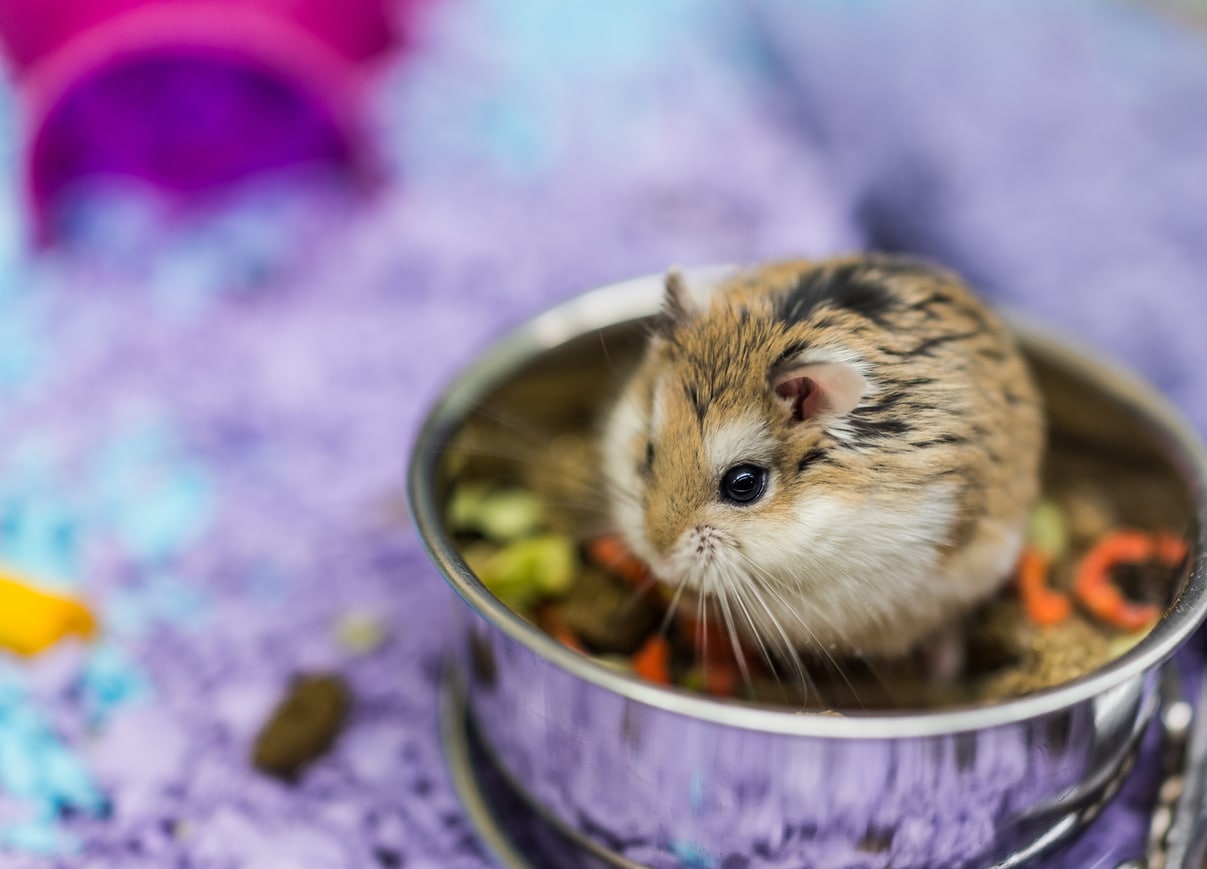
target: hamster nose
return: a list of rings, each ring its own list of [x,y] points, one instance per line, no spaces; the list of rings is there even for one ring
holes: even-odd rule
[[[698,556],[710,556],[722,542],[722,537],[719,531],[711,526],[703,525],[691,529],[687,541],[693,553]]]

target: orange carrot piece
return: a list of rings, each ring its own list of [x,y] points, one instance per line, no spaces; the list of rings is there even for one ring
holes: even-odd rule
[[[1173,535],[1150,533],[1128,529],[1124,529],[1107,534],[1085,555],[1077,569],[1073,593],[1091,614],[1123,630],[1135,631],[1149,624],[1159,616],[1160,608],[1152,604],[1137,604],[1128,600],[1111,580],[1110,571],[1115,565],[1156,560],[1171,567],[1175,566],[1186,557],[1186,543]]]
[[[631,661],[636,674],[649,681],[661,684],[669,684],[671,680],[669,667],[670,647],[666,637],[660,634],[653,634],[632,657]]]
[[[1048,586],[1047,579],[1050,568],[1049,558],[1037,549],[1029,547],[1023,551],[1017,570],[1017,578],[1018,588],[1025,612],[1033,623],[1042,626],[1059,624],[1067,619],[1072,611],[1072,603],[1069,596]]]
[[[617,535],[605,535],[593,539],[587,546],[588,555],[596,564],[613,573],[631,586],[642,588],[651,583],[652,576],[646,564],[630,552]]]
[[[1087,560],[1104,570],[1120,563],[1136,563],[1148,560],[1155,555],[1155,536],[1148,533],[1130,529],[1120,529],[1106,534],[1097,541],[1086,556]]]
[[[1157,561],[1172,567],[1179,565],[1187,558],[1188,548],[1186,541],[1175,535],[1166,533],[1156,535],[1155,547]]]

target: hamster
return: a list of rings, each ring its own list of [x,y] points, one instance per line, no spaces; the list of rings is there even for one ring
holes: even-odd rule
[[[1017,564],[1031,507],[1038,495],[1044,428],[1040,399],[1029,368],[1003,322],[952,273],[922,261],[891,255],[867,255],[817,262],[789,260],[738,273],[713,288],[691,287],[673,270],[643,359],[606,416],[599,443],[609,519],[630,547],[671,590],[714,604],[730,626],[765,649],[888,658],[914,650],[1001,587]]]

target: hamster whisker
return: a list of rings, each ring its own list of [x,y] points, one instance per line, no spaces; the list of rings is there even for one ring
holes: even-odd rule
[[[659,578],[649,571],[647,578],[633,588],[621,608],[630,611],[659,584]],[[662,633],[665,633],[674,610],[674,604],[682,592],[686,579],[680,585],[675,597],[663,620]],[[605,562],[597,562],[599,566],[612,573],[619,563],[619,559]],[[581,542],[586,542],[599,535],[588,533],[581,536]]]
[[[610,497],[633,506],[640,506],[641,502],[640,497],[636,493],[623,488],[611,481],[607,481],[603,486],[604,493]]]
[[[738,636],[730,606],[726,582],[718,583],[717,592],[717,602],[723,617],[723,623],[726,629],[734,656],[744,684],[752,691],[753,683]],[[707,666],[707,658],[704,665]]]
[[[760,593],[760,589],[773,578],[766,570],[756,563],[745,553],[738,549],[737,553],[754,573],[748,576],[756,581],[754,585],[740,581],[733,583],[734,589],[739,589],[761,607],[769,622],[778,634],[783,644],[783,655],[796,671],[803,688],[808,688],[811,680],[804,668],[798,651],[789,638],[781,623]],[[757,637],[761,637],[752,616],[750,616],[752,633]],[[782,603],[783,598],[777,595]]]
[[[666,635],[675,615],[688,582],[686,576],[678,582],[668,605],[660,627],[660,634]]]
[[[471,447],[462,445],[456,445],[449,451],[454,455],[470,458],[495,459],[513,462],[519,465],[534,465],[541,456],[541,450],[535,446],[530,450],[494,448],[486,448],[475,445]],[[511,447],[514,445],[509,443],[506,447]]]
[[[588,507],[567,502],[563,507],[567,509],[599,514],[591,522],[584,517],[576,517],[572,528],[563,528],[559,526],[556,531],[568,535],[577,546],[584,546],[596,538],[610,534],[614,530],[612,524],[603,516],[601,511],[593,507]]]
[[[636,586],[630,594],[628,599],[622,606],[622,610],[630,613],[647,594],[658,585],[658,581],[656,577],[650,576],[648,579]]]
[[[813,639],[813,646],[820,650],[834,670],[847,685],[853,696],[863,709],[863,704],[850,680],[829,650],[817,640],[816,634],[800,612],[791,605],[777,587],[781,583],[765,569],[743,552],[739,553],[752,571],[751,577],[755,583],[752,589],[767,593],[773,596],[781,605],[778,609],[791,615]],[[782,635],[787,646],[792,652],[791,657],[798,671],[804,674],[804,666],[800,659],[799,653],[789,639],[778,619],[761,595],[756,595],[756,599],[762,604],[770,621]]]
[[[472,406],[470,413],[475,416],[497,424],[506,429],[539,443],[547,443],[557,432],[548,430],[544,431],[525,422],[524,417],[505,413],[485,403]]]
[[[758,604],[766,615],[768,622],[777,634],[782,644],[781,651],[783,662],[790,664],[796,675],[796,679],[806,699],[811,695],[820,695],[817,687],[804,664],[798,651],[790,639],[780,621],[761,594],[758,586],[746,586],[744,590],[750,597],[753,602]],[[752,619],[752,633],[761,640],[761,633],[754,624]],[[782,686],[778,669],[773,666],[772,670],[777,682]]]
[[[620,384],[624,383],[631,374],[631,370],[623,369],[615,363],[607,346],[605,333],[602,329],[597,332],[599,338],[601,351],[607,366],[608,370],[612,376],[613,382]]]
[[[839,676],[849,689],[853,698],[857,701],[862,709],[866,708],[841,664],[822,644],[814,642],[814,646],[822,652],[830,669]],[[796,620],[811,636],[815,636],[814,632],[801,614],[789,606],[785,598],[774,586],[764,585],[764,589],[775,596],[784,605],[784,609],[792,614]],[[894,698],[895,690],[892,684],[884,678],[883,674],[874,663],[865,659],[868,674],[872,676],[890,698]],[[890,625],[885,629],[891,629]]]
[[[757,631],[757,626],[748,606],[746,596],[749,592],[739,583],[734,583],[729,590],[733,593],[735,602],[740,610],[750,628],[750,635],[757,644],[762,658],[768,667],[769,672],[775,673],[775,661],[762,637],[761,632]]]

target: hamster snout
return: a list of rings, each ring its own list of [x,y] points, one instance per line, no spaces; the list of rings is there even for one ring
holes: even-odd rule
[[[688,544],[694,551],[694,555],[702,559],[709,559],[714,557],[719,548],[723,543],[723,539],[718,531],[710,526],[705,525],[691,529],[691,536]]]
[[[668,276],[663,304],[643,360],[609,412],[601,443],[613,524],[664,584],[715,599],[735,628],[766,642],[797,649],[818,646],[869,655],[903,653],[1000,587],[1015,565],[1037,484],[1044,432],[1038,398],[1029,370],[1003,323],[952,274],[916,260],[875,255],[820,262],[781,262],[739,274],[710,290],[688,287],[675,273]]]

